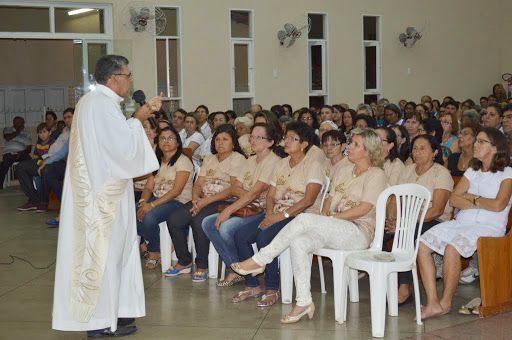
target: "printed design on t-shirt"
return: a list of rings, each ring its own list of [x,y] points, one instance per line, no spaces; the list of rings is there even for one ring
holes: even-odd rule
[[[294,205],[302,199],[304,198],[304,192],[296,191],[290,189],[286,189],[281,198],[277,200],[274,209],[275,212],[281,212]]]
[[[214,177],[215,175],[215,170],[213,169],[208,169],[206,175],[208,177]]]
[[[155,179],[155,183],[153,193],[154,196],[158,198],[162,197],[164,195],[172,189],[174,184],[174,180],[161,180]]]
[[[252,187],[253,184],[252,179],[252,172],[250,171],[246,171],[243,177],[243,182],[247,184],[250,187]]]
[[[285,185],[286,183],[286,177],[282,175],[281,175],[277,177],[276,185],[280,186],[281,185]]]
[[[203,188],[203,192],[206,197],[211,196],[220,192],[227,188],[229,185],[229,183],[220,179],[216,179],[212,178],[213,179],[207,179],[205,184]]]

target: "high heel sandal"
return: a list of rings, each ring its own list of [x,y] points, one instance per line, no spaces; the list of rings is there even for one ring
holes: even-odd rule
[[[303,316],[307,314],[309,319],[312,319],[313,315],[314,315],[315,309],[314,303],[311,303],[303,312],[295,316],[292,316],[288,314],[283,317],[280,321],[281,323],[286,324],[297,323]]]
[[[241,267],[241,262],[231,263],[231,269],[240,275],[244,276],[247,275],[257,276],[265,271],[265,266],[256,268],[251,270],[246,270]]]
[[[239,303],[249,298],[256,298],[260,296],[261,296],[261,289],[258,287],[246,287],[245,289],[240,291],[234,296],[231,298],[232,303]]]

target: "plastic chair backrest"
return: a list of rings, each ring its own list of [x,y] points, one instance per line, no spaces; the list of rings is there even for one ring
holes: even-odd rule
[[[322,185],[321,193],[319,193],[323,196],[321,196],[320,213],[322,212],[323,206],[329,190],[330,180],[328,176],[325,176]]]
[[[416,184],[403,184],[389,188],[394,189],[394,193],[396,197],[396,227],[392,251],[393,252],[405,253],[415,259],[418,250],[419,238],[422,228],[425,216],[429,206],[431,198],[430,192],[423,186]],[[418,237],[415,243],[414,240],[416,229]]]

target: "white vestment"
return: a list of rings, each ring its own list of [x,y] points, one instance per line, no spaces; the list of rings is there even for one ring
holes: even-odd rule
[[[120,103],[123,99],[106,86],[98,85],[96,89],[85,95],[77,104],[70,135],[69,152],[62,196],[56,266],[52,328],[67,331],[79,331],[100,329],[110,327],[116,331],[118,317],[141,317],[145,315],[145,304],[143,283],[136,229],[136,219],[132,178],[147,174],[159,168],[157,159],[139,120],[125,118],[120,109]]]

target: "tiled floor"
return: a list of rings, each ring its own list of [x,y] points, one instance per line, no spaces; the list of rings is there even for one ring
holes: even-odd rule
[[[320,294],[318,274],[315,266],[313,270],[313,297],[317,308],[313,320],[304,320],[296,324],[283,326],[279,322],[279,317],[291,309],[290,305],[278,305],[266,310],[256,308],[254,300],[235,305],[230,302],[230,298],[241,287],[227,288],[216,288],[214,279],[204,284],[192,284],[189,275],[172,279],[163,278],[157,271],[144,273],[147,317],[136,321],[140,331],[129,339],[289,339],[371,339],[368,282],[363,278],[360,283],[360,303],[349,304],[348,321],[344,325],[335,324],[330,269],[326,269],[328,294]],[[44,221],[56,213],[41,214],[16,212],[15,207],[25,202],[24,198],[16,186],[0,191],[0,285],[0,339],[85,339],[85,333],[58,332],[51,330],[51,311],[53,291],[54,267],[50,265],[54,262],[58,229],[48,229]],[[509,339],[512,332],[512,313],[480,320],[475,316],[462,316],[453,311],[450,315],[426,321],[421,327],[414,322],[414,308],[411,304],[400,308],[399,317],[388,317],[386,323],[386,339],[409,339]],[[459,287],[453,306],[459,306],[479,294],[478,284]],[[45,269],[34,269],[29,264],[17,259],[10,265],[2,264],[10,261],[10,254],[29,260],[36,267],[49,267]]]

